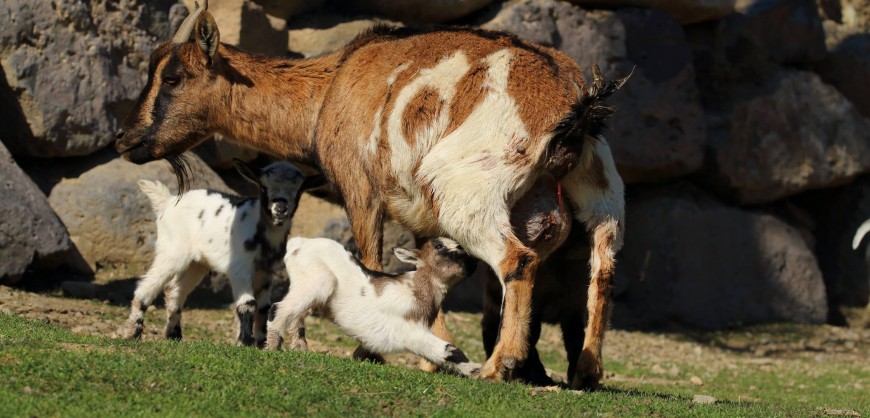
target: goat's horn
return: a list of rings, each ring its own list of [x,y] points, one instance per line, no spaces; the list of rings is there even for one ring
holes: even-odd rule
[[[591,69],[593,80],[593,88],[599,89],[603,87],[604,83],[604,80],[600,72],[599,68],[596,64],[592,64]]]
[[[189,40],[198,17],[208,6],[208,1],[206,0],[204,8],[200,8],[198,2],[194,0],[194,9],[190,15],[183,21],[174,37],[173,36],[172,42],[178,44],[185,43]]]

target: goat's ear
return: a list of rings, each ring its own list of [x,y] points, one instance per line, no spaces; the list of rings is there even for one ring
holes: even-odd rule
[[[250,166],[241,160],[233,158],[233,163],[236,169],[242,177],[260,186],[259,174],[257,169]]]
[[[300,191],[308,190],[322,186],[327,183],[325,175],[319,174],[317,175],[309,176],[305,177],[301,186]]]
[[[401,262],[414,265],[419,267],[420,261],[417,255],[419,255],[417,250],[412,250],[396,247],[393,251],[395,255]]]
[[[195,41],[197,45],[202,52],[207,66],[211,65],[220,43],[220,37],[217,25],[212,15],[206,9],[197,18],[194,29],[195,35]]]

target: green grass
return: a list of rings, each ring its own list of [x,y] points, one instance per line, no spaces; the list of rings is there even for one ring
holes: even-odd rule
[[[495,384],[440,374],[428,374],[402,367],[373,365],[316,353],[269,352],[204,342],[133,342],[73,334],[64,329],[0,313],[0,416],[103,416],[132,415],[191,416],[266,415],[363,416],[374,415],[427,416],[649,416],[808,416],[820,413],[820,408],[850,407],[867,416],[870,406],[866,391],[833,389],[841,375],[823,369],[810,378],[799,370],[758,369],[747,374],[734,373],[726,367],[714,376],[701,376],[712,381],[756,381],[758,401],[740,401],[740,388],[729,392],[727,384],[716,388],[719,402],[713,405],[691,405],[692,387],[644,383],[630,388],[618,382],[608,383],[608,389],[594,393],[540,392],[519,384]],[[791,380],[811,385],[809,401],[772,396]],[[610,363],[610,370],[629,377],[633,371],[624,364]],[[682,373],[694,373],[687,365]]]

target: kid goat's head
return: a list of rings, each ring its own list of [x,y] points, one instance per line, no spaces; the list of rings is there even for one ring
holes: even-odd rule
[[[406,263],[415,265],[419,269],[428,268],[449,287],[454,285],[473,273],[477,265],[476,259],[470,257],[458,243],[449,238],[442,237],[429,240],[419,249],[414,250],[395,248],[394,253],[399,260]]]
[[[271,221],[273,226],[282,226],[292,218],[298,206],[302,193],[306,190],[326,184],[323,175],[306,176],[293,165],[285,162],[275,162],[261,169],[249,166],[237,158],[234,162],[236,168],[241,175],[258,186],[260,197],[261,209],[265,220]]]
[[[208,0],[202,9],[197,4],[195,9],[183,22],[172,40],[159,46],[150,56],[147,82],[135,105],[116,134],[116,149],[126,160],[139,164],[163,158],[172,158],[195,146],[214,132],[208,124],[211,101],[201,99],[207,96],[209,91],[220,88],[214,81],[217,74],[224,72],[218,52],[220,46],[218,29],[214,19],[208,10]]]

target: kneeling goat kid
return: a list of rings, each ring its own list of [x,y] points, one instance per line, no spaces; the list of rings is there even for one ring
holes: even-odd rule
[[[243,198],[205,190],[193,190],[176,197],[161,182],[140,180],[139,187],[150,199],[156,215],[157,234],[154,263],[136,288],[126,329],[127,338],[140,339],[144,324],[144,313],[160,292],[164,289],[167,318],[164,334],[168,339],[181,339],[181,313],[185,299],[210,270],[228,276],[231,285],[239,323],[238,344],[251,345],[256,341],[261,344],[265,338],[265,315],[270,307],[271,276],[275,268],[280,268],[292,219],[303,191],[323,184],[323,176],[306,177],[292,164],[281,162],[272,163],[259,171],[236,159],[236,168],[244,177],[259,186],[259,197]]]
[[[445,238],[435,238],[425,243],[420,250],[395,249],[394,254],[402,261],[416,266],[416,270],[397,275],[368,270],[339,243],[328,239],[308,239],[296,237],[288,241],[285,262],[291,283],[289,291],[283,300],[273,305],[269,314],[266,349],[280,348],[289,325],[291,348],[307,350],[304,332],[304,320],[311,308],[321,307],[342,330],[357,340],[371,353],[384,354],[400,351],[410,351],[447,370],[466,376],[478,373],[479,365],[471,362],[458,348],[432,334],[430,327],[448,290],[472,272],[477,263],[455,241]]]

